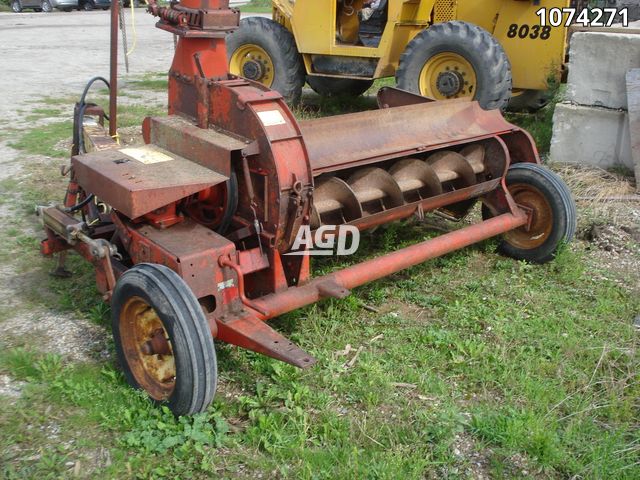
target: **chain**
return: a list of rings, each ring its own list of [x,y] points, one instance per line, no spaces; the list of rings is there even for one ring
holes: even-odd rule
[[[119,10],[118,14],[119,18],[119,25],[122,33],[123,47],[125,66],[127,74],[129,73],[128,49],[128,46],[126,30],[126,24],[124,16],[124,7],[123,0],[117,0],[119,3]],[[129,0],[132,2],[134,0]]]

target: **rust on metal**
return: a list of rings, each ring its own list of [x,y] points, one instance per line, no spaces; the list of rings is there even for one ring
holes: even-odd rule
[[[522,131],[507,122],[498,111],[484,111],[477,102],[460,99],[403,106],[374,111],[367,111],[300,122],[314,175],[360,166],[392,159],[402,158],[494,137],[507,138]]]
[[[106,203],[130,218],[134,219],[188,196],[228,180],[225,176],[157,147],[151,148],[108,150],[73,157],[72,164],[78,181],[86,191],[92,192]]]
[[[172,347],[165,328],[156,311],[142,298],[133,295],[123,306],[120,315],[118,326],[123,349],[127,357],[130,369],[137,382],[154,399],[160,401],[168,398],[175,387],[176,370]]]
[[[317,360],[292,342],[274,330],[248,311],[230,320],[218,322],[218,339],[269,356],[301,368],[307,368],[315,364]]]
[[[532,185],[524,184],[514,184],[509,186],[509,190],[514,200],[520,208],[523,208],[530,212],[530,222],[526,225],[506,233],[504,237],[506,241],[517,248],[526,249],[530,249],[538,247],[544,244],[548,239],[551,232],[554,220],[553,211],[549,202],[542,193]]]

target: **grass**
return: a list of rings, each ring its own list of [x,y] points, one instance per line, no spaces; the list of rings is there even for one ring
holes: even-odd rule
[[[126,88],[132,88],[135,90],[140,90],[155,91],[166,92],[168,86],[168,82],[166,73],[150,73],[143,75],[141,79],[138,79],[127,82]]]
[[[9,143],[10,146],[16,149],[22,150],[30,154],[41,155],[51,157],[65,157],[69,152],[58,146],[59,142],[69,137],[72,127],[72,122],[66,120],[64,121],[58,121],[51,123],[25,131],[18,139]]]
[[[555,263],[538,268],[504,259],[493,253],[494,244],[487,243],[416,268],[357,291],[353,298],[317,305],[289,315],[277,322],[280,329],[319,358],[320,366],[303,372],[273,360],[219,344],[221,385],[216,402],[207,413],[191,419],[175,419],[164,410],[151,407],[143,396],[129,389],[110,360],[94,365],[65,366],[60,359],[26,350],[6,350],[0,357],[0,371],[29,384],[23,398],[0,413],[2,452],[16,444],[25,450],[19,458],[2,457],[6,476],[24,477],[48,470],[64,473],[66,463],[79,461],[84,452],[103,444],[111,453],[111,466],[102,465],[101,476],[114,479],[131,471],[141,477],[169,478],[215,472],[223,476],[255,477],[256,473],[276,471],[285,478],[393,478],[454,477],[472,467],[470,460],[453,453],[462,437],[483,460],[488,473],[498,478],[528,477],[524,470],[545,478],[634,478],[638,475],[637,420],[637,334],[629,322],[640,306],[637,298],[611,283],[599,281],[586,268],[581,253],[564,252]],[[50,441],[37,435],[54,417],[70,441],[81,431],[94,432],[71,452],[59,452],[57,456],[28,460]],[[380,232],[369,239],[371,251],[375,242],[389,235],[401,244],[429,233],[421,226],[406,226]],[[355,354],[339,355],[347,344],[363,349],[352,369],[343,366]],[[381,310],[373,315],[360,307],[364,302]],[[51,406],[50,415],[43,414],[44,404]],[[25,422],[37,431],[25,432]]]
[[[219,387],[215,402],[205,414],[176,420],[165,408],[153,407],[141,393],[129,389],[114,361],[113,346],[109,340],[109,356],[87,364],[72,364],[54,355],[39,352],[37,339],[25,338],[22,344],[0,348],[0,373],[25,384],[20,399],[0,398],[0,475],[4,478],[219,478],[374,479],[473,478],[480,474],[492,478],[602,478],[631,479],[640,477],[640,438],[638,426],[638,334],[631,322],[640,309],[638,291],[615,284],[610,273],[593,264],[580,244],[563,250],[554,262],[538,267],[504,258],[496,254],[497,241],[488,241],[362,287],[347,299],[324,302],[284,316],[274,322],[276,328],[318,358],[319,366],[303,371],[256,354],[218,343]],[[70,266],[77,274],[67,281],[44,277],[53,262],[37,256],[37,237],[22,231],[35,220],[26,214],[38,197],[48,199],[60,194],[62,182],[52,162],[34,162],[26,166],[27,176],[4,181],[0,187],[12,195],[13,223],[2,232],[1,261],[38,280],[19,294],[33,308],[78,315],[108,328],[109,312],[94,288],[92,267],[73,254]],[[428,225],[405,221],[365,234],[355,262],[434,235]],[[70,134],[58,122],[27,131],[14,143],[27,153],[50,152]],[[334,102],[315,99],[313,104],[295,111],[298,116],[310,117],[373,107],[368,99]],[[145,115],[160,113],[160,107],[135,104],[121,107],[121,124],[137,125]],[[314,262],[315,272],[326,272],[343,265],[329,258]],[[0,321],[12,313],[0,311]]]
[[[272,9],[271,0],[251,0],[249,3],[240,7],[241,12],[246,13],[271,13]]]

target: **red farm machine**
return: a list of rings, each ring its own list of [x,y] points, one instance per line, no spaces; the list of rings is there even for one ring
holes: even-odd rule
[[[542,165],[530,134],[506,122],[499,111],[484,111],[476,102],[465,99],[437,101],[392,88],[381,89],[376,110],[298,122],[280,95],[263,85],[229,74],[224,35],[238,27],[239,12],[228,7],[228,0],[187,0],[167,6],[149,5],[149,11],[160,19],[156,26],[179,37],[169,76],[167,116],[145,118],[142,127],[145,146],[123,148],[115,141],[117,109],[112,101],[110,116],[83,99],[76,107],[73,156],[67,173],[70,179],[63,204],[37,208],[47,234],[40,247],[45,255],[58,255],[62,270],[67,250],[73,249],[95,266],[97,286],[111,306],[116,351],[128,382],[159,402],[165,402],[177,416],[206,410],[216,391],[217,368],[214,340],[230,343],[303,368],[314,364],[314,358],[267,325],[267,320],[324,299],[345,297],[356,287],[494,236],[503,235],[500,250],[509,256],[533,262],[551,261],[560,244],[571,239],[575,230],[575,207],[566,185]],[[462,219],[478,201],[482,201],[483,221],[322,276],[311,276],[309,255],[288,255],[301,228],[329,232],[345,224],[361,231],[435,210],[452,219]],[[115,99],[115,60],[117,49],[112,47],[111,91]]]

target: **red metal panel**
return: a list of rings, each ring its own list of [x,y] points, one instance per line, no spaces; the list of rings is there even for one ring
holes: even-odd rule
[[[127,231],[123,237],[134,263],[142,263],[147,262],[163,264],[180,274],[198,299],[212,294],[221,308],[225,302],[222,292],[227,289],[237,287],[237,281],[232,271],[224,272],[218,265],[218,258],[223,255],[235,255],[235,248],[234,244],[211,230],[187,219],[182,222],[166,229],[159,229],[146,225],[138,226],[126,225]]]
[[[412,155],[489,138],[498,135],[507,137],[518,131],[518,143],[522,151],[536,152],[531,139],[517,127],[507,122],[498,110],[484,111],[477,102],[461,99],[402,106],[380,110],[361,112],[300,122],[301,127],[314,175],[377,162],[382,160]]]
[[[232,152],[239,151],[246,147],[247,142],[212,129],[199,128],[191,122],[180,116],[172,115],[165,117],[156,117],[145,119],[143,130],[147,132],[145,142],[154,144],[207,168],[211,169],[224,176],[230,176],[230,165]]]
[[[156,163],[143,163],[119,150],[106,150],[73,157],[72,162],[77,180],[85,191],[93,193],[99,198],[128,217],[134,219],[188,196],[228,180],[229,178],[169,152],[158,149],[165,155],[169,156],[173,160]]]

